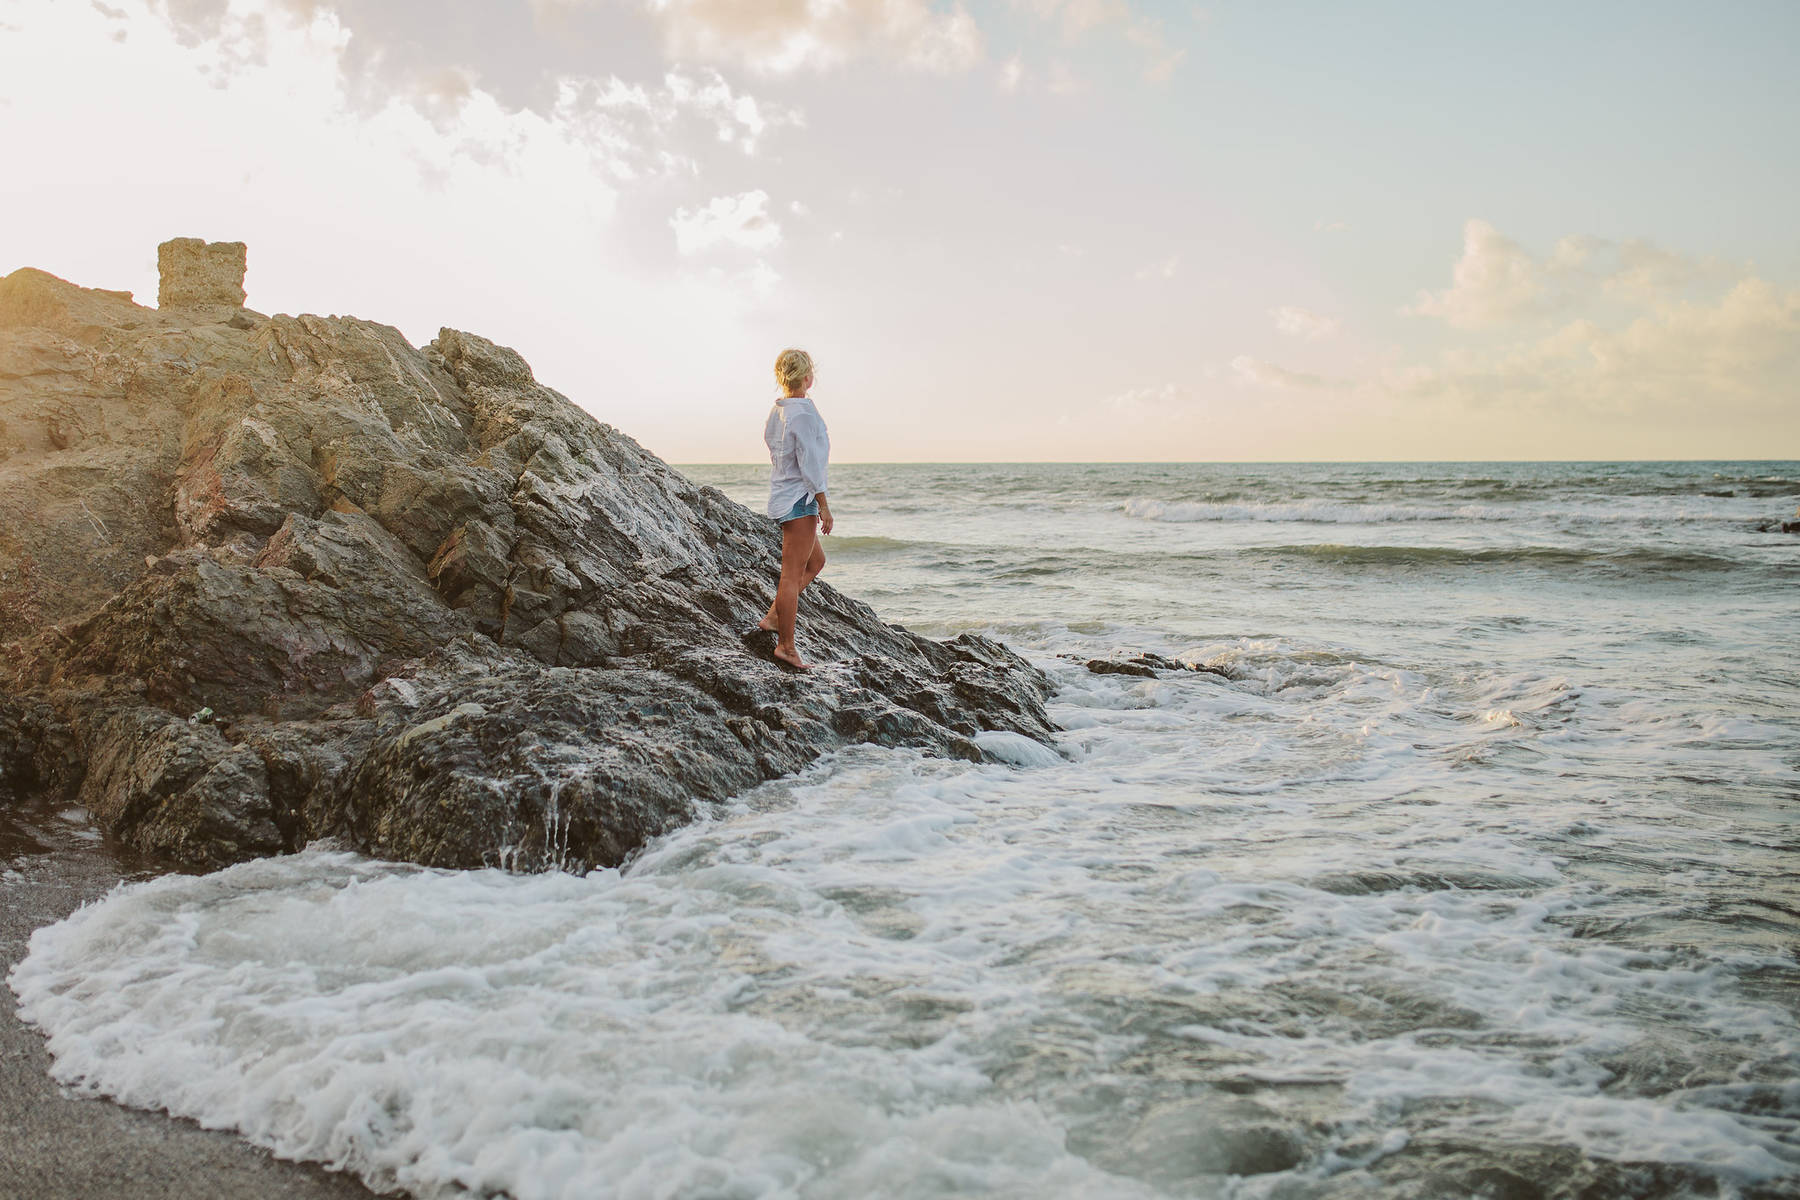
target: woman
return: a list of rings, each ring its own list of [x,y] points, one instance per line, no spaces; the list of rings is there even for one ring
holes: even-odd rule
[[[782,534],[781,575],[774,600],[757,629],[777,633],[776,660],[798,670],[812,669],[800,657],[795,642],[795,622],[799,595],[823,569],[826,560],[817,535],[832,533],[833,521],[826,494],[829,439],[826,426],[808,395],[814,376],[814,364],[806,351],[786,348],[777,358],[774,373],[782,392],[765,422],[765,439],[772,465],[768,514],[780,523]]]

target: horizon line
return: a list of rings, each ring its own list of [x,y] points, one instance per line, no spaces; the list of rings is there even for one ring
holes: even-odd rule
[[[1114,466],[1280,466],[1313,465],[1520,465],[1532,464],[1657,465],[1702,464],[1800,464],[1800,458],[1703,458],[1633,458],[1599,459],[1592,458],[1440,459],[1296,459],[1292,460],[1238,459],[1207,460],[1187,459],[1046,459],[1024,460],[976,459],[838,460],[833,466],[965,465],[974,466],[1028,466],[1051,465]],[[664,460],[673,466],[766,466],[766,460]]]

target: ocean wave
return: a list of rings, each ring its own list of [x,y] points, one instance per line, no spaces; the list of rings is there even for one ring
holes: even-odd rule
[[[1121,508],[1128,516],[1145,520],[1174,523],[1223,522],[1253,522],[1363,524],[1438,521],[1496,521],[1514,519],[1515,513],[1494,506],[1418,507],[1394,504],[1369,504],[1339,501],[1311,501],[1234,504],[1229,503],[1166,501],[1148,497],[1134,497],[1125,501]]]
[[[840,536],[832,535],[824,544],[828,553],[835,552],[871,556],[917,548],[928,543],[880,536]]]
[[[1735,569],[1742,564],[1720,556],[1639,548],[1613,551],[1575,549],[1534,545],[1476,549],[1436,546],[1378,545],[1371,546],[1324,543],[1260,547],[1242,553],[1291,556],[1340,565],[1408,565],[1429,564],[1452,565],[1523,564],[1550,567],[1610,566],[1615,568],[1651,571],[1718,571]]]

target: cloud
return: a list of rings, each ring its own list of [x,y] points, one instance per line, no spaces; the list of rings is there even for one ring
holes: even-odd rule
[[[709,267],[699,276],[715,291],[755,297],[759,300],[765,299],[772,294],[781,280],[781,275],[764,260],[758,259],[749,266],[740,270],[729,270],[717,266]]]
[[[1340,382],[1314,374],[1293,371],[1247,355],[1241,355],[1231,360],[1230,367],[1239,382],[1249,386],[1273,390],[1317,390],[1340,386]]]
[[[1416,303],[1401,310],[1404,315],[1439,317],[1455,328],[1470,329],[1503,323],[1545,312],[1551,289],[1540,265],[1517,243],[1504,236],[1489,222],[1471,217],[1464,225],[1463,253],[1452,269],[1452,287],[1438,292],[1421,291]]]
[[[1160,279],[1171,279],[1176,275],[1180,260],[1179,255],[1174,255],[1164,260],[1141,267],[1134,275],[1138,280]]]
[[[1676,297],[1696,286],[1729,281],[1742,270],[1716,259],[1695,259],[1663,249],[1644,239],[1615,241],[1591,235],[1565,235],[1541,261],[1485,220],[1472,218],[1465,223],[1462,254],[1452,269],[1452,287],[1439,291],[1421,291],[1415,303],[1399,310],[1405,315],[1440,318],[1456,329],[1483,329],[1546,318],[1579,305],[1609,302],[1647,308]]]
[[[738,93],[715,71],[702,71],[691,76],[678,71],[665,74],[662,88],[651,111],[661,129],[667,130],[684,116],[693,115],[712,122],[718,141],[754,154],[761,135],[772,126],[800,126],[805,122],[798,112],[778,106],[769,106],[746,94]]]
[[[1113,32],[1139,53],[1141,63],[1140,74],[1147,82],[1167,83],[1186,56],[1186,51],[1170,45],[1163,24],[1158,20],[1144,16],[1125,0],[1013,0],[1013,6],[1057,26],[1065,42],[1073,44],[1101,31]]]
[[[716,197],[704,207],[693,209],[680,208],[668,222],[674,231],[678,251],[684,255],[692,255],[720,247],[732,247],[760,252],[773,248],[782,241],[781,227],[767,214],[768,194],[761,189],[736,195]]]
[[[1054,95],[1073,96],[1085,93],[1089,86],[1087,80],[1067,62],[1061,59],[1054,59],[1048,64],[1046,88]]]
[[[1647,430],[1686,430],[1695,435],[1788,420],[1800,400],[1800,291],[1765,280],[1745,266],[1673,252],[1641,238],[1616,240],[1585,234],[1563,236],[1539,259],[1482,221],[1470,220],[1449,290],[1424,293],[1408,313],[1442,318],[1451,328],[1483,331],[1479,342],[1452,345],[1425,361],[1391,363],[1358,385],[1358,392],[1416,402],[1439,414],[1447,407],[1490,412],[1527,411],[1550,427],[1576,422],[1631,422],[1615,431],[1620,438]]]
[[[1611,327],[1589,317],[1570,321],[1542,337],[1489,350],[1451,349],[1437,361],[1384,372],[1376,386],[1393,394],[1480,407],[1508,405],[1558,411],[1577,409],[1627,416],[1699,415],[1708,421],[1745,416],[1778,419],[1795,411],[1800,391],[1800,293],[1753,276],[1740,279],[1711,301],[1680,300]]]
[[[1545,270],[1572,292],[1597,289],[1604,295],[1623,302],[1647,306],[1684,292],[1694,285],[1727,283],[1747,272],[1716,258],[1697,259],[1664,249],[1642,238],[1614,241],[1590,235],[1571,235],[1560,239],[1545,262]]]
[[[580,132],[626,179],[698,169],[698,155],[718,145],[754,154],[767,131],[803,123],[799,113],[758,99],[733,86],[716,70],[681,68],[633,81],[593,71],[594,60],[621,62],[617,47],[629,41],[634,27],[644,36],[642,13],[588,0],[263,0],[260,4],[230,0],[124,0],[136,10],[154,15],[187,47],[209,49],[214,60],[204,69],[222,87],[237,72],[267,63],[273,43],[298,31],[331,45],[350,106],[370,116],[397,102],[411,105],[445,131],[455,130],[478,95],[507,113],[536,113]]]
[[[1125,40],[1145,55],[1141,75],[1148,83],[1167,84],[1186,56],[1186,50],[1168,46],[1160,22],[1133,19],[1127,21],[1124,33]]]
[[[975,21],[959,3],[944,11],[923,0],[837,0],[827,4],[806,0],[774,0],[768,3],[744,3],[740,0],[648,0],[648,10],[660,28],[671,55],[711,61],[733,61],[768,75],[827,69],[858,59],[887,59],[907,68],[942,73],[966,70],[985,58],[984,38]]]
[[[1284,334],[1308,340],[1318,340],[1336,335],[1341,324],[1338,318],[1329,318],[1297,306],[1283,306],[1269,310],[1278,330]]]
[[[759,103],[755,98],[735,91],[717,72],[702,70],[691,73],[669,71],[658,85],[629,84],[617,78],[566,78],[560,81],[548,115],[575,131],[607,161],[614,175],[622,181],[701,172],[695,156],[707,142],[754,155],[765,132],[774,127],[801,125],[799,114]]]
[[[1349,227],[1344,220],[1330,220],[1320,219],[1315,221],[1313,228],[1315,232],[1334,233],[1347,231]]]
[[[1101,406],[1121,415],[1133,414],[1158,409],[1164,409],[1183,403],[1189,398],[1186,390],[1173,383],[1164,383],[1159,385],[1130,389],[1107,396],[1100,402]]]

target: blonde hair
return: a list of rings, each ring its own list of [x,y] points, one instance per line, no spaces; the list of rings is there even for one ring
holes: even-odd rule
[[[785,392],[792,393],[799,391],[806,385],[808,378],[815,374],[815,367],[810,355],[801,349],[789,348],[779,354],[774,366],[775,379]]]

